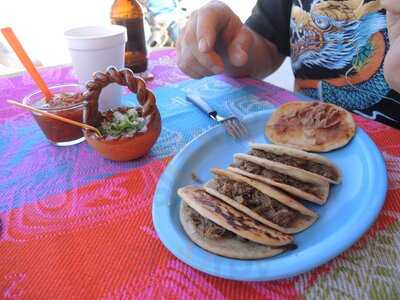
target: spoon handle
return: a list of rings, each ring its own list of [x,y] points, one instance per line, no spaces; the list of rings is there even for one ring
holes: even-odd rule
[[[41,76],[31,60],[13,31],[10,27],[6,27],[1,29],[1,31],[8,42],[13,49],[15,53],[27,71],[36,83],[44,95],[47,101],[52,98],[52,94]]]
[[[100,137],[102,137],[102,135],[98,129],[90,125],[79,122],[50,113],[36,108],[13,100],[7,100],[8,103],[16,106],[22,108],[35,112],[47,117],[66,123],[83,128],[89,130],[93,131]]]

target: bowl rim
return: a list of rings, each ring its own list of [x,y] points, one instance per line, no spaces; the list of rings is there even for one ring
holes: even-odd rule
[[[151,132],[147,130],[144,132],[138,132],[134,135],[130,137],[122,137],[115,139],[111,139],[99,138],[95,133],[91,132],[92,133],[86,133],[91,131],[90,130],[83,129],[85,135],[87,139],[92,139],[104,144],[114,144],[117,142],[126,142],[147,134]]]
[[[37,108],[44,111],[55,112],[59,112],[66,111],[82,107],[83,109],[84,105],[84,101],[81,102],[73,104],[64,107],[56,108],[58,107],[48,108],[44,108],[35,106],[35,108]],[[61,84],[57,85],[49,86],[49,90],[51,91],[55,89],[73,87],[78,87],[81,92],[82,93],[85,89],[83,85],[76,83],[72,83],[68,84]],[[23,98],[22,103],[34,106],[30,103],[28,103],[31,98],[38,95],[42,95],[44,97],[42,91],[38,90],[36,90]]]

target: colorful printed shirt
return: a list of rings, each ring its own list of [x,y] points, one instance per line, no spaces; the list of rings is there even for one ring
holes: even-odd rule
[[[386,12],[381,10],[377,0],[259,0],[250,17],[246,23],[249,27],[275,44],[282,54],[291,57],[292,65],[296,80],[295,90],[315,99],[336,104],[365,117],[382,122],[394,127],[400,128],[400,94],[391,89],[384,78],[383,65],[384,59],[389,47],[389,42],[386,21]]]

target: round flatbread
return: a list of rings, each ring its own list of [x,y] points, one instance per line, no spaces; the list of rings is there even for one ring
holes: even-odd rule
[[[351,114],[347,111],[335,105],[321,102],[302,102],[298,101],[287,103],[279,107],[273,114],[267,123],[265,131],[266,135],[274,144],[283,145],[308,151],[319,152],[327,152],[344,146],[351,140],[355,133],[356,129],[356,125]]]
[[[293,237],[270,228],[259,222],[249,217],[242,212],[235,209],[221,200],[206,193],[204,189],[192,186],[189,186],[178,189],[178,195],[192,208],[203,217],[215,223],[225,229],[241,237],[266,246],[278,247],[293,244]]]
[[[194,223],[191,217],[191,208],[182,200],[180,210],[180,219],[183,229],[192,241],[200,247],[212,253],[222,256],[240,259],[258,259],[270,257],[280,254],[286,250],[284,247],[276,248],[270,247],[249,241],[242,240],[237,237],[226,238],[217,240],[205,237],[198,232]]]

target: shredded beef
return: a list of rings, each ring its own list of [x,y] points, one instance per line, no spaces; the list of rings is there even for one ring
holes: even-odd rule
[[[234,181],[221,176],[216,176],[214,181],[216,190],[221,193],[234,200],[242,204],[246,201],[252,201],[252,197],[256,190],[256,189],[246,184]]]
[[[281,163],[287,165],[303,169],[313,173],[315,173],[330,179],[335,180],[337,179],[337,175],[334,169],[328,166],[315,162],[305,159],[297,158],[284,154],[278,154],[266,152],[262,150],[257,149],[253,149],[247,154]]]
[[[284,134],[289,130],[293,128],[301,128],[304,130],[311,130],[315,134],[314,129],[330,129],[337,128],[340,126],[342,118],[342,112],[330,104],[318,102],[311,102],[300,109],[294,110],[289,110],[284,113],[274,125],[274,127],[277,133]],[[314,141],[316,144],[326,142],[322,139],[315,139],[315,137],[309,137],[308,142]],[[317,135],[317,137],[321,137],[323,135]]]
[[[299,180],[284,174],[271,170],[265,168],[252,162],[246,161],[240,161],[239,163],[235,164],[235,168],[236,167],[242,170],[250,172],[256,175],[260,175],[275,181],[279,183],[286,184],[299,189],[305,192],[312,194],[316,196],[321,196],[319,187],[313,184],[305,182]]]
[[[237,236],[234,233],[205,218],[202,216],[197,212],[191,208],[189,206],[190,212],[190,216],[192,219],[195,225],[196,231],[200,234],[208,238],[216,240],[226,238],[231,238]]]
[[[288,228],[297,216],[297,212],[286,206],[274,199],[269,197],[256,189],[245,183],[237,182],[221,176],[217,176],[214,180],[214,186],[217,191],[236,201],[276,224]]]
[[[326,129],[337,125],[341,122],[340,116],[340,112],[334,107],[330,105],[324,103],[314,102],[301,109],[298,113],[298,117],[300,118],[301,122],[305,128],[321,128]]]

